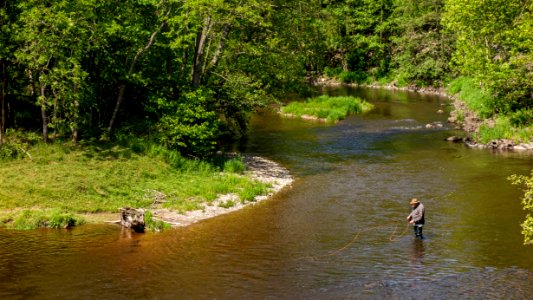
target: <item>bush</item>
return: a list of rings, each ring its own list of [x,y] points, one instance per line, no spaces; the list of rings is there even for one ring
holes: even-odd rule
[[[11,130],[7,130],[4,144],[0,145],[0,160],[9,160],[21,158],[29,155],[26,149],[41,142],[41,137],[34,133],[30,132],[19,131]]]
[[[49,218],[48,222],[47,223],[47,227],[52,228],[68,228],[79,225],[83,224],[85,222],[82,217],[78,217],[70,213],[62,212],[54,212]]]
[[[220,124],[216,112],[209,108],[209,103],[213,102],[212,99],[212,93],[208,91],[197,90],[197,91],[186,93],[180,101],[174,104],[174,108],[169,110],[160,120],[158,124],[159,137],[158,140],[169,149],[176,150],[184,154],[203,157],[212,153],[215,149]]]
[[[241,174],[243,173],[245,169],[245,165],[241,157],[237,157],[232,159],[225,162],[223,166],[223,171],[225,172]]]
[[[155,220],[152,213],[150,211],[146,211],[144,215],[145,227],[147,229],[151,231],[159,231],[171,228],[170,224],[160,220]]]
[[[14,217],[12,222],[7,227],[20,230],[29,230],[39,228],[68,228],[86,223],[84,219],[71,213],[54,210],[55,211],[44,211],[24,210]]]
[[[367,82],[369,78],[367,74],[363,72],[346,71],[342,71],[339,75],[339,80],[344,83],[363,83]]]
[[[331,78],[336,77],[342,72],[342,69],[337,67],[338,68],[334,68],[326,67],[324,69],[324,75]]]
[[[521,185],[525,187],[524,195],[521,202],[525,211],[533,212],[533,170],[529,176],[519,175],[513,175],[508,178],[514,185]],[[525,220],[522,224],[522,233],[524,236],[524,244],[533,244],[533,216],[528,213]]]
[[[510,114],[510,121],[513,126],[520,127],[526,126],[533,125],[533,109],[522,109],[517,111]]]

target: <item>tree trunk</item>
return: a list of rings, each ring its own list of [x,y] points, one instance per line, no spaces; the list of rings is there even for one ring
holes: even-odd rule
[[[137,209],[126,207],[120,209],[121,220],[120,221],[121,225],[127,228],[130,228],[136,232],[144,232],[145,225],[144,214],[144,209]]]
[[[46,103],[47,105],[46,98],[46,84],[42,84],[40,85],[41,103],[41,109],[42,125],[42,129],[43,139],[44,143],[48,143],[48,118],[46,110]]]
[[[52,126],[53,126],[52,140],[55,141],[57,137],[59,128],[58,121],[59,123],[58,112],[58,98],[57,94],[54,89],[52,89],[52,93],[54,97],[53,109],[52,118],[51,122],[53,122]]]
[[[129,78],[132,74],[134,70],[136,64],[140,56],[150,48],[153,44],[157,35],[166,24],[164,20],[157,30],[152,33],[145,46],[139,49],[133,59],[130,65],[127,73],[126,78]],[[126,85],[124,81],[119,87],[119,91],[115,107],[107,129],[107,133],[110,134],[112,130],[121,104],[123,102]]]
[[[119,91],[115,107],[107,129],[107,133],[110,134],[113,128],[115,120],[119,110],[121,103],[122,103],[126,85],[124,84],[126,83],[122,83],[119,88]]]
[[[225,41],[229,33],[231,26],[227,23],[224,27],[218,46],[209,65],[207,69],[210,69],[216,66],[222,54],[224,46],[225,46]]]
[[[211,28],[211,17],[207,16],[204,20],[204,26],[198,30],[196,40],[195,51],[192,70],[192,85],[195,89],[199,87],[202,74],[203,63],[205,48],[207,40],[207,37]]]
[[[0,145],[2,145],[4,140],[5,127],[6,121],[5,101],[7,93],[7,68],[6,64],[7,64],[5,59],[2,59],[1,64],[2,73],[2,77],[0,95]]]

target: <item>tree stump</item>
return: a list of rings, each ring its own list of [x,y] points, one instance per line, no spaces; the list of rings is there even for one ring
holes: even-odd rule
[[[144,216],[144,209],[137,209],[126,207],[120,209],[121,217],[120,224],[126,228],[130,228],[136,232],[144,232],[145,225]]]

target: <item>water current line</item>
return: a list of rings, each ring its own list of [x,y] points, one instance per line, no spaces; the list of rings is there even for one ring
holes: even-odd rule
[[[316,260],[322,258],[329,257],[337,255],[345,250],[355,243],[358,240],[361,233],[366,232],[372,230],[380,229],[385,227],[389,227],[391,225],[381,225],[358,230],[354,235],[351,241],[346,244],[340,248],[333,250],[328,253],[322,255],[314,256],[308,256],[299,258],[298,260],[304,260],[302,259],[311,260]],[[398,236],[396,234],[398,227],[398,222],[396,222],[394,228],[389,237],[389,241],[393,242],[397,240],[406,234],[410,226],[409,222],[404,230]]]

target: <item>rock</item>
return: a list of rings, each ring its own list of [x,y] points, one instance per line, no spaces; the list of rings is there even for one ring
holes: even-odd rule
[[[451,136],[445,139],[447,140],[445,141],[457,143],[462,142],[463,142],[463,138],[462,138],[455,136]]]
[[[498,139],[500,140],[493,140],[486,144],[487,148],[492,149],[502,150],[506,150],[513,149],[514,147],[514,142],[510,140],[502,139]]]
[[[425,128],[429,129],[434,128],[442,128],[443,126],[443,124],[439,122],[435,122],[433,123],[429,123],[425,125]]]
[[[518,152],[524,151],[528,151],[529,149],[522,145],[516,145],[518,146],[514,146],[513,149],[515,151],[520,151]]]
[[[144,214],[144,209],[137,209],[126,207],[120,209],[120,213],[121,217],[120,224],[126,228],[130,228],[136,232],[144,232],[145,225]]]
[[[436,112],[439,114],[443,114],[445,112],[441,109],[440,109]]]

